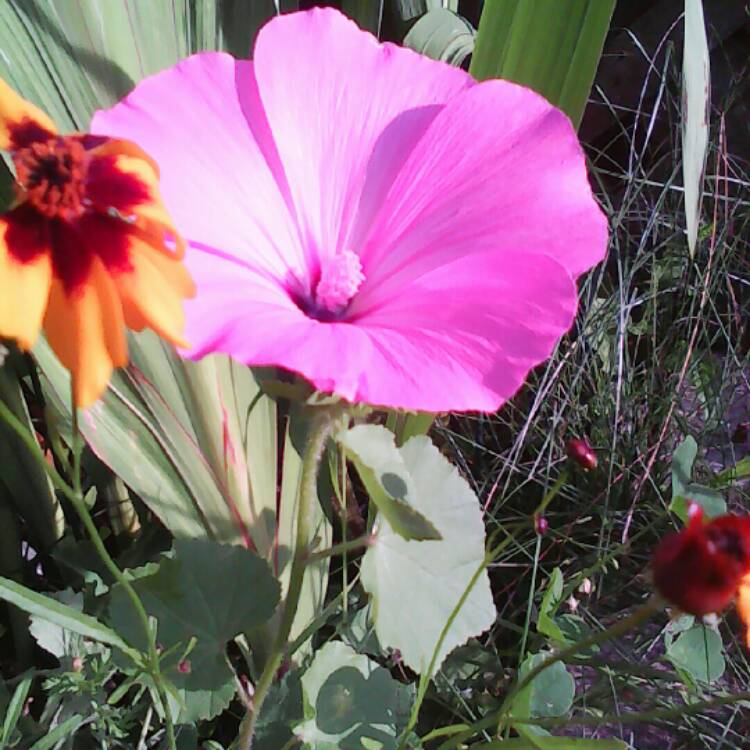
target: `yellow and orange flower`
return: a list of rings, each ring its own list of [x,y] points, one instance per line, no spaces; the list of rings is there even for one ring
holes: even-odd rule
[[[158,167],[146,153],[129,141],[83,134],[59,135],[51,119],[0,80],[0,149],[9,151],[15,167],[17,199],[12,209],[0,217],[0,338],[14,339],[22,349],[31,349],[42,327],[51,347],[71,375],[75,406],[85,407],[97,400],[106,387],[113,369],[128,364],[125,326],[138,331],[148,327],[173,344],[188,346],[182,337],[184,324],[183,299],[195,295],[194,283],[181,262],[186,245],[173,226],[158,191]]]

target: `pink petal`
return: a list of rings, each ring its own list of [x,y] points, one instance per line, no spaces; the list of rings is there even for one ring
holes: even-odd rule
[[[370,201],[389,188],[390,181],[415,142],[444,103],[474,82],[461,70],[424,58],[409,50],[387,44],[382,45],[336,10],[314,9],[308,12],[278,16],[261,29],[255,44],[254,63],[261,98],[290,188],[302,234],[321,257],[346,249],[359,250],[348,245],[371,154],[381,136],[388,142],[380,147],[391,159],[374,162],[379,174],[371,176]],[[398,119],[384,135],[383,131],[399,115]],[[404,114],[418,108],[415,115]]]
[[[427,270],[465,254],[490,249],[547,254],[559,262],[574,278],[604,258],[607,241],[607,221],[592,196],[581,147],[568,118],[536,93],[508,82],[496,80],[479,84],[451,99],[434,119],[407,158],[360,249],[366,280],[355,306],[361,311]],[[504,275],[502,262],[493,272]]]
[[[199,281],[198,298],[188,307],[188,329],[196,346],[190,356],[221,350],[254,365],[276,365],[302,374],[321,391],[331,391],[351,401],[400,408],[431,411],[468,410],[494,411],[521,386],[530,368],[547,358],[574,318],[577,298],[575,284],[560,265],[546,256],[508,252],[489,252],[470,255],[422,277],[404,294],[385,302],[380,308],[355,321],[326,323],[308,318],[292,304],[282,290],[252,272],[204,253],[192,253],[188,268]]]
[[[162,194],[176,226],[192,244],[221,248],[226,255],[241,258],[273,277],[290,282],[293,275],[304,288],[309,284],[308,269],[296,229],[283,195],[287,189],[258,96],[252,64],[221,53],[206,53],[193,56],[172,68],[142,81],[127,98],[112,108],[95,114],[91,132],[129,139],[137,143],[160,164]]]

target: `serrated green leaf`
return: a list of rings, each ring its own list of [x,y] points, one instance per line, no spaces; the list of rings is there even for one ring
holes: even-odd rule
[[[380,425],[358,425],[340,434],[337,439],[346,449],[353,461],[371,499],[393,530],[405,539],[423,540],[439,540],[441,535],[432,522],[415,508],[414,489],[402,456],[396,446],[393,433]]]
[[[46,619],[62,627],[67,630],[102,643],[113,646],[132,656],[136,654],[116,632],[94,618],[49,597],[38,593],[6,578],[0,578],[0,598],[16,606],[31,615]]]
[[[147,611],[158,623],[157,635],[160,645],[169,654],[163,658],[162,669],[180,693],[184,705],[178,721],[185,723],[212,717],[226,707],[234,694],[233,674],[226,662],[225,651],[226,643],[242,632],[258,626],[270,618],[279,601],[279,587],[267,564],[251,551],[237,546],[223,545],[207,540],[176,540],[174,557],[163,557],[156,574],[136,579],[133,584]],[[113,589],[108,609],[109,619],[128,642],[141,649],[146,647],[145,634],[124,591],[118,586]],[[189,666],[186,672],[177,668],[192,641],[194,645],[185,658]]]
[[[685,0],[685,26],[683,55],[682,132],[684,193],[688,245],[690,256],[694,255],[697,242],[700,220],[704,171],[707,155],[710,101],[710,58],[704,21],[702,0]]]
[[[484,5],[470,71],[477,79],[504,78],[532,88],[567,113],[576,127],[580,123],[597,67],[616,0],[568,0],[564,2],[546,3],[542,12],[536,0],[494,0]]]
[[[723,645],[721,637],[717,630],[698,624],[683,632],[667,647],[666,657],[675,667],[688,673],[695,682],[710,683],[720,679],[724,672],[726,666],[723,654]]]
[[[512,716],[520,718],[533,718],[562,716],[570,710],[575,694],[575,681],[562,662],[555,662],[538,674],[531,683],[518,693],[511,708]],[[524,661],[518,671],[518,680],[522,680],[531,670],[550,656],[544,653],[530,654]]]
[[[398,450],[402,462],[404,483],[410,488],[409,499],[417,511],[430,519],[442,536],[440,541],[418,541],[405,539],[394,530],[386,518],[379,518],[375,525],[376,538],[365,554],[361,568],[362,584],[371,596],[376,633],[382,646],[399,650],[405,664],[421,674],[427,669],[437,648],[436,669],[454,648],[488,629],[495,620],[495,611],[486,570],[482,569],[478,577],[474,578],[484,563],[484,527],[479,500],[458,472],[426,437],[414,437]],[[450,625],[439,649],[438,644],[443,631],[464,596],[463,604]],[[377,435],[377,431],[366,430],[358,436]]]
[[[404,45],[431,58],[456,66],[461,67],[474,50],[476,32],[469,22],[449,9],[439,8],[430,11],[418,19],[404,38]]]
[[[395,750],[397,737],[406,724],[413,696],[413,688],[402,684],[393,679],[388,671],[366,657],[358,655],[349,647],[340,642],[329,642],[317,652],[313,661],[301,680],[305,706],[305,721],[297,725],[294,731],[310,750],[363,750],[365,739],[375,743],[368,746],[380,750]]]

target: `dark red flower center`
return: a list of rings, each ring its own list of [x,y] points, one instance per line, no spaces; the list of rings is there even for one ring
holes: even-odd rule
[[[44,141],[38,141],[13,153],[13,158],[18,182],[24,191],[27,201],[40,213],[49,219],[58,218],[69,221],[79,218],[84,212],[85,183],[87,170],[85,149],[78,140],[62,137],[54,137]]]

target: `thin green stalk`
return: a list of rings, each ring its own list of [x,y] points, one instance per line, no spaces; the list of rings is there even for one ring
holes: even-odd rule
[[[608,724],[627,724],[663,721],[701,713],[723,706],[746,701],[750,702],[750,690],[734,694],[688,704],[669,709],[656,709],[649,711],[640,711],[598,716],[570,717],[550,717],[534,719],[514,719],[515,723],[553,728],[559,726],[600,726]]]
[[[290,575],[290,579],[281,622],[270,656],[256,685],[251,709],[246,716],[241,729],[238,747],[242,750],[251,750],[253,739],[262,707],[286,652],[290,634],[299,603],[305,569],[310,558],[308,547],[310,540],[312,515],[317,501],[317,481],[319,469],[327,441],[337,423],[336,415],[338,411],[326,410],[316,417],[311,428],[302,463],[295,546]]]
[[[131,583],[124,575],[108,552],[101,538],[85,503],[81,489],[80,459],[78,421],[75,406],[73,410],[73,488],[64,480],[54,467],[47,462],[41,449],[34,438],[10,410],[4,402],[0,399],[0,416],[20,438],[47,473],[54,486],[68,499],[80,518],[97,552],[108,570],[116,581],[121,584],[131,602],[146,633],[148,644],[148,668],[156,686],[163,705],[169,750],[176,750],[176,741],[164,683],[160,673],[158,653],[156,647],[156,638],[144,607]]]
[[[486,554],[484,559],[475,572],[451,613],[443,628],[433,651],[427,670],[421,675],[417,692],[408,723],[401,736],[397,750],[403,750],[407,737],[417,724],[419,713],[430,682],[434,673],[438,654],[447,635],[454,621],[464,604],[479,577],[486,568],[513,539],[513,534],[501,526],[498,531],[502,531],[506,534],[506,538],[496,546],[491,548]],[[497,532],[488,540],[491,547]]]
[[[517,696],[542,672],[557,662],[564,661],[579,652],[606,641],[620,636],[645,622],[661,609],[660,599],[652,596],[648,601],[627,617],[604,630],[593,634],[572,644],[568,647],[553,654],[535,666],[508,692],[499,710],[471,725],[469,729],[461,732],[439,746],[438,750],[454,750],[462,745],[469,738],[482,731],[494,726],[498,735],[506,725],[517,720],[513,717],[508,715]]]

